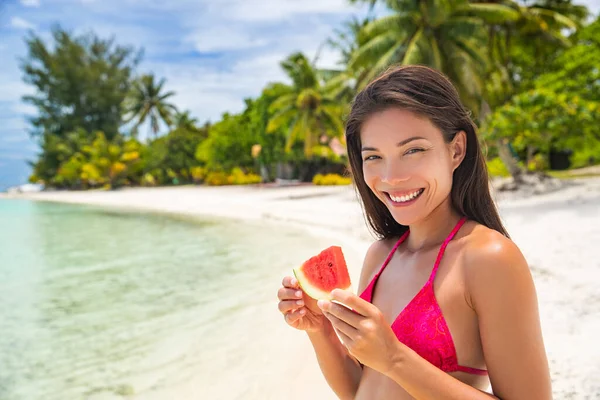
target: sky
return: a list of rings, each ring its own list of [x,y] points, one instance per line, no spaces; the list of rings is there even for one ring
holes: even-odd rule
[[[187,110],[201,122],[218,120],[223,112],[238,112],[243,110],[244,98],[258,96],[267,82],[286,80],[278,62],[294,51],[302,51],[312,58],[327,38],[353,15],[363,17],[368,13],[365,7],[350,6],[346,0],[95,0],[0,0],[0,191],[11,185],[25,183],[31,171],[26,161],[34,161],[38,148],[28,135],[27,115],[34,115],[35,109],[20,100],[23,95],[32,93],[32,88],[23,82],[18,60],[26,54],[24,38],[29,30],[49,41],[51,27],[56,23],[78,35],[91,31],[102,37],[114,36],[118,44],[144,48],[144,58],[138,69],[139,73],[153,72],[159,78],[166,78],[166,89],[177,92],[172,101],[180,110]],[[338,56],[331,48],[322,47],[318,63],[320,67],[334,67]],[[596,15],[600,10],[600,0],[585,0],[578,3],[585,3]]]

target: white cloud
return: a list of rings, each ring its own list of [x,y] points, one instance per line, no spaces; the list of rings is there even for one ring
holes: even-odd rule
[[[12,17],[10,22],[10,26],[17,29],[34,29],[35,25],[22,18],[18,17]]]
[[[185,41],[193,43],[195,49],[200,52],[224,51],[229,50],[247,49],[266,45],[269,42],[264,38],[260,38],[238,29],[236,29],[234,23],[228,26],[218,26],[212,27],[206,30],[200,30],[188,36]]]
[[[23,6],[28,7],[39,7],[40,5],[40,0],[20,0],[20,2]]]
[[[211,2],[211,8],[213,12],[219,13],[221,17],[230,16],[232,19],[240,21],[278,21],[302,14],[337,13],[348,13],[351,9],[347,0],[285,0],[270,1],[263,0],[232,0],[225,2],[221,1],[217,2]]]

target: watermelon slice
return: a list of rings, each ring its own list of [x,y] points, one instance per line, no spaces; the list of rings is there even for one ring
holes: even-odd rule
[[[331,246],[317,255],[312,257],[303,263],[302,266],[293,269],[294,274],[301,288],[306,294],[314,299],[318,300],[322,299],[331,300],[330,292],[336,288],[347,290],[351,287],[350,279],[345,259],[341,247],[337,246]]]

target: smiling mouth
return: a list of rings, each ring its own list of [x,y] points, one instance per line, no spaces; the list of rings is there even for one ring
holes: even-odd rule
[[[409,204],[413,202],[424,192],[424,188],[421,188],[403,195],[396,196],[391,194],[387,192],[383,192],[386,196],[393,204],[400,205],[404,205]]]

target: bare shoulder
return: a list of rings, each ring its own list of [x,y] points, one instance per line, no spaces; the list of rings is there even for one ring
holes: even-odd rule
[[[543,339],[535,285],[528,265],[523,254],[513,241],[499,233],[480,225],[471,225],[472,229],[465,230],[461,255],[466,284],[467,296],[476,314],[486,364],[494,394],[501,399],[552,399],[550,374]]]
[[[373,276],[375,275],[389,254],[396,242],[396,239],[381,239],[372,243],[366,252],[360,276],[360,279],[358,287],[358,292],[361,293],[368,285]]]
[[[470,294],[475,296],[479,293],[485,293],[490,286],[497,286],[502,283],[515,288],[532,285],[532,279],[528,264],[520,249],[513,241],[502,234],[494,230],[479,224],[475,224],[466,236],[462,254],[462,265],[464,269],[465,280]]]

